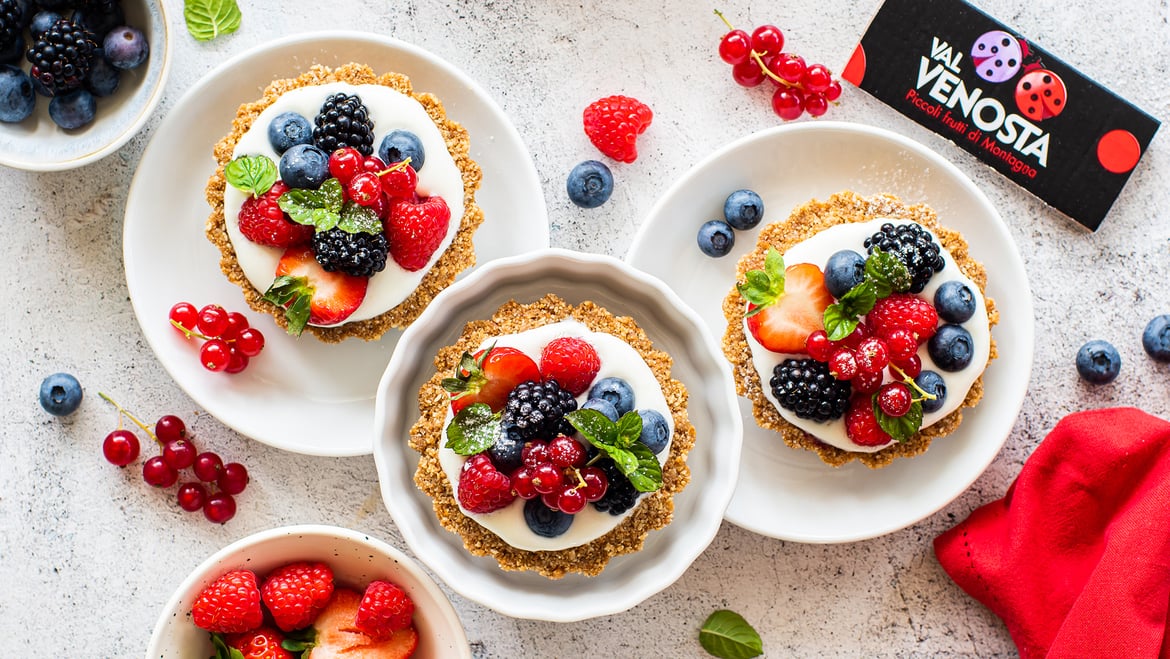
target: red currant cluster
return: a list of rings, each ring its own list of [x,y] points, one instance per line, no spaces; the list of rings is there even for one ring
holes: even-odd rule
[[[853,333],[841,341],[830,341],[824,329],[811,332],[806,341],[806,348],[811,358],[829,364],[830,373],[838,380],[851,381],[854,391],[865,394],[878,393],[878,403],[884,413],[892,417],[901,417],[909,412],[913,399],[909,384],[921,373],[922,363],[917,353],[918,343],[913,332],[905,328],[896,328],[883,332],[882,336],[874,336],[865,323],[859,323]],[[893,381],[883,384],[883,371],[887,369]]]
[[[511,476],[513,491],[522,499],[532,499],[539,496],[548,508],[572,515],[580,512],[588,503],[600,500],[608,488],[608,478],[603,470],[594,466],[586,466],[587,455],[583,446],[575,440],[563,434],[550,441],[534,440],[527,443],[522,450],[522,465]]]
[[[183,482],[178,488],[176,497],[180,507],[190,512],[202,509],[206,518],[213,523],[225,523],[235,515],[236,507],[234,496],[244,491],[249,481],[248,472],[242,464],[235,462],[224,464],[220,455],[209,451],[198,453],[182,419],[173,415],[163,415],[156,423],[153,431],[103,392],[98,395],[119,410],[119,427],[107,435],[102,446],[104,458],[115,466],[124,467],[134,462],[140,454],[139,438],[130,430],[122,427],[122,416],[127,417],[147,434],[161,449],[161,453],[145,460],[142,467],[144,481],[153,487],[168,488],[178,482],[182,471],[190,468],[196,480]]]
[[[417,182],[417,174],[409,158],[389,166],[376,156],[363,156],[358,150],[351,147],[344,147],[336,150],[330,155],[328,163],[329,172],[343,187],[347,198],[362,206],[370,208],[381,218],[387,217],[390,201],[397,199],[414,199]]]
[[[775,113],[784,120],[797,119],[805,112],[814,117],[822,116],[827,110],[829,103],[838,100],[842,91],[840,83],[833,79],[831,71],[822,64],[807,65],[800,55],[783,52],[784,38],[782,31],[774,25],[760,25],[749,35],[746,31],[734,28],[718,9],[714,12],[730,29],[719,42],[719,56],[732,67],[732,78],[743,87],[756,87],[768,79],[776,86],[772,99],[772,106]]]
[[[215,372],[237,373],[243,371],[248,365],[250,358],[257,356],[264,347],[265,339],[261,331],[250,326],[247,317],[238,312],[228,312],[222,306],[213,304],[198,309],[188,302],[179,302],[172,307],[169,314],[170,323],[188,338],[199,338],[205,341],[200,349],[200,360],[204,367]]]

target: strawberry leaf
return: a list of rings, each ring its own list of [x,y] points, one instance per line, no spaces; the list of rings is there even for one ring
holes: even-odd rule
[[[184,17],[188,31],[198,41],[209,41],[223,34],[229,34],[236,31],[239,27],[242,16],[236,0],[184,0]]]
[[[317,645],[317,633],[316,629],[310,626],[303,629],[286,633],[285,638],[281,643],[281,648],[293,653],[297,653],[300,659],[308,659],[311,653],[312,648]]]
[[[307,278],[285,275],[276,278],[273,283],[265,293],[263,299],[284,308],[287,325],[287,334],[298,336],[302,333],[309,320],[311,312],[311,300],[314,290],[309,283]]]
[[[377,234],[382,232],[383,228],[382,222],[375,211],[368,207],[359,205],[352,201],[346,201],[342,208],[337,226],[342,230],[348,233],[362,233]]]
[[[318,233],[334,228],[340,222],[344,199],[344,194],[340,184],[335,178],[328,178],[317,190],[299,189],[292,189],[280,196],[278,203],[280,207],[294,222],[315,227]]]
[[[482,403],[474,403],[458,412],[446,429],[447,441],[444,446],[451,449],[460,455],[469,456],[485,451],[495,443],[500,431],[500,414],[492,412],[489,405]]]
[[[639,441],[642,423],[639,415],[635,412],[628,412],[615,423],[596,410],[584,409],[568,413],[564,416],[584,438],[613,461],[639,492],[649,492],[657,490],[662,484],[661,467],[652,451]]]
[[[875,247],[865,262],[865,279],[873,284],[875,292],[878,298],[888,297],[892,292],[907,292],[912,284],[912,278],[909,270],[903,262],[894,255]]]
[[[703,624],[699,636],[700,643],[708,653],[721,659],[749,659],[763,654],[762,639],[753,627],[740,615],[729,610],[719,610],[712,613]]]
[[[267,192],[278,179],[277,165],[267,156],[260,155],[258,156],[241,156],[229,162],[225,168],[225,177],[228,183],[234,187],[255,197],[262,195]]]
[[[210,659],[244,659],[244,655],[240,650],[231,647],[227,645],[225,637],[221,634],[213,632],[209,634],[215,653]]]
[[[751,270],[744,274],[745,281],[737,284],[737,289],[743,298],[753,305],[745,315],[750,316],[760,312],[763,308],[772,304],[784,294],[785,268],[782,255],[770,246],[765,258],[764,270]]]
[[[495,347],[494,342],[477,357],[471,353],[465,351],[462,355],[454,376],[442,379],[440,384],[446,392],[456,394],[455,398],[479,391],[487,380],[483,370],[484,363]]]
[[[872,397],[872,404],[877,423],[883,430],[897,441],[902,442],[907,440],[921,428],[923,417],[923,411],[921,402],[916,400],[912,403],[909,411],[901,417],[891,417],[882,411],[878,402],[878,396],[875,392]]]

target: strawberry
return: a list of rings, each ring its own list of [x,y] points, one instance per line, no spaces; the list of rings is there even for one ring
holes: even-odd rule
[[[912,294],[895,293],[887,297],[876,301],[873,308],[867,315],[866,320],[875,335],[884,338],[899,329],[906,329],[913,333],[919,345],[934,336],[938,323],[938,313],[931,303]]]
[[[614,95],[597,100],[585,108],[583,115],[584,130],[591,141],[603,154],[621,162],[632,163],[637,159],[636,139],[652,122],[653,114],[648,106],[628,96]]]
[[[771,247],[765,260],[765,269],[747,272],[746,283],[738,284],[739,291],[748,302],[746,324],[753,337],[766,349],[779,353],[806,353],[806,339],[812,332],[823,329],[824,310],[835,301],[825,286],[823,273],[817,266],[805,263],[798,264],[785,268],[781,255]]]
[[[473,513],[489,513],[507,506],[515,499],[510,480],[506,475],[498,471],[486,453],[480,453],[473,456],[465,462],[459,476],[458,487],[458,497],[460,505],[466,510]]]
[[[358,630],[355,625],[362,596],[353,590],[337,588],[327,608],[320,614],[315,624],[316,636],[307,659],[404,659],[412,655],[418,645],[418,635],[414,627],[408,627],[395,633],[385,640],[378,641]]]
[[[396,263],[408,271],[417,271],[426,266],[446,235],[451,214],[446,202],[438,195],[415,201],[411,199],[395,199],[390,202],[389,217],[385,223],[384,231],[389,244],[389,253]]]
[[[519,350],[514,348],[493,346],[474,354],[464,353],[455,375],[442,381],[443,388],[451,394],[452,411],[456,414],[464,408],[474,403],[487,403],[494,413],[502,410],[508,395],[521,382],[541,380],[541,374],[536,362]]]
[[[192,606],[192,619],[195,625],[210,632],[229,633],[247,632],[260,626],[263,621],[263,611],[261,607],[261,598],[254,573],[249,570],[235,570],[224,574],[201,591]]]
[[[350,316],[361,304],[365,296],[369,279],[340,272],[326,272],[316,260],[312,250],[306,247],[288,248],[279,260],[273,284],[264,295],[264,299],[285,308],[288,334],[299,335],[306,324],[325,326],[340,323]]]
[[[268,577],[261,588],[261,596],[277,627],[286,632],[302,628],[311,624],[328,603],[334,589],[332,572],[328,565],[322,562],[295,562],[274,570]]]
[[[894,439],[879,426],[873,408],[871,395],[859,394],[853,397],[845,416],[846,432],[850,440],[861,446],[882,446]]]
[[[235,659],[295,659],[295,655],[281,647],[284,637],[282,633],[270,627],[264,626],[249,632],[228,635],[224,641],[225,646],[238,650],[242,656]],[[221,656],[231,657],[230,651],[226,651],[221,655],[217,654],[217,659]],[[220,649],[214,638],[213,643]]]
[[[386,581],[375,580],[368,585],[357,610],[355,618],[355,627],[375,640],[386,640],[395,633],[411,626],[414,604],[407,594],[399,587]]]
[[[277,247],[287,247],[309,245],[315,232],[314,226],[299,224],[291,220],[278,204],[278,198],[290,188],[282,182],[278,181],[265,193],[257,197],[249,197],[244,201],[238,216],[239,228],[242,234],[251,241],[259,244]]]
[[[574,337],[562,337],[550,341],[544,348],[541,355],[540,371],[545,381],[555,380],[560,386],[574,396],[578,396],[586,391],[600,369],[600,359],[594,347],[584,340]]]

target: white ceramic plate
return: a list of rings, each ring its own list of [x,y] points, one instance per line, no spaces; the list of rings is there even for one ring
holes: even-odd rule
[[[459,617],[442,591],[418,565],[398,549],[360,532],[332,526],[302,525],[271,529],[242,538],[212,555],[192,571],[162,608],[145,655],[145,659],[205,659],[214,653],[207,633],[193,625],[190,614],[192,606],[202,589],[225,573],[237,569],[251,569],[261,580],[270,571],[294,561],[324,561],[332,568],[336,583],[359,591],[373,579],[387,580],[403,589],[415,604],[413,623],[419,635],[419,646],[413,656],[417,659],[471,659],[471,651]]]
[[[491,262],[440,294],[420,318],[404,334],[380,384],[376,414],[377,436],[374,451],[384,502],[413,552],[455,592],[509,616],[554,621],[573,621],[620,612],[630,608],[673,583],[714,538],[731,495],[738,470],[742,427],[727,365],[715,349],[712,337],[697,316],[663,283],[609,257],[556,249]],[[573,304],[592,300],[615,314],[632,316],[658,349],[668,352],[674,360],[672,372],[689,390],[689,416],[697,431],[696,445],[686,460],[693,474],[690,484],[676,497],[673,523],[649,535],[642,551],[613,559],[601,574],[592,578],[573,573],[557,581],[531,572],[504,572],[491,557],[475,557],[466,551],[459,536],[444,529],[434,515],[431,499],[416,488],[412,480],[419,458],[408,445],[409,430],[418,417],[417,391],[434,373],[433,358],[441,347],[455,343],[466,321],[487,318],[508,299],[529,303],[551,292]]]
[[[216,168],[211,147],[228,132],[238,105],[258,98],[270,80],[294,76],[316,63],[334,66],[357,60],[379,72],[395,71],[410,75],[416,91],[432,92],[442,100],[449,116],[468,128],[473,156],[483,168],[483,183],[476,197],[486,216],[474,239],[478,263],[548,246],[547,216],[541,187],[528,151],[505,114],[477,84],[442,60],[412,45],[372,34],[335,32],[298,35],[267,44],[227,61],[190,89],[160,126],[144,154],[129,192],[124,229],[124,259],[129,291],[137,317],[150,346],[177,383],[203,408],[240,433],[275,447],[306,454],[338,456],[368,454],[372,448],[374,399],[378,381],[402,332],[393,329],[376,343],[351,339],[339,344],[323,344],[310,336],[288,337],[269,316],[249,311],[240,290],[220,273],[218,251],[204,236],[204,225],[210,210],[204,196],[204,184]],[[265,351],[242,372],[233,376],[204,370],[198,361],[196,341],[187,342],[167,323],[170,306],[183,299],[200,307],[214,302],[243,313],[266,335]]]
[[[1002,317],[993,330],[1000,356],[985,371],[985,398],[974,410],[964,410],[964,422],[952,436],[935,441],[925,454],[874,471],[855,463],[836,469],[824,465],[814,454],[789,448],[774,434],[755,425],[748,400],[740,398],[745,430],[740,480],[725,517],[735,524],[769,537],[806,542],[845,542],[874,537],[904,528],[936,512],[968,487],[994,459],[1009,434],[1026,393],[1033,355],[1033,312],[1028,282],[1018,251],[999,214],[975,185],[950,163],[918,143],[888,131],[848,123],[804,122],[762,131],[720,149],[680,178],[653,207],[626,256],[629,263],[666,281],[701,316],[712,333],[721,339],[726,327],[720,304],[735,282],[735,262],[754,247],[759,228],[738,233],[734,252],[718,260],[703,255],[696,246],[696,231],[705,220],[721,218],[724,198],[738,188],[757,190],[766,205],[764,223],[782,221],[797,205],[847,189],[863,194],[891,193],[909,202],[924,202],[936,209],[942,225],[961,231],[969,242],[972,256],[986,265],[989,275],[988,294],[995,299]]]

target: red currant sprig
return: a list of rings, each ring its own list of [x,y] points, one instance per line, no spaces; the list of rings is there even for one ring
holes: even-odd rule
[[[532,499],[539,496],[547,507],[570,515],[580,512],[588,503],[600,500],[608,488],[608,479],[603,470],[586,463],[587,455],[582,445],[570,437],[561,435],[548,442],[534,440],[525,445],[522,454],[523,465],[513,472],[511,478],[514,494],[523,499]],[[594,460],[601,458],[600,452]]]
[[[263,334],[257,329],[250,326],[246,316],[237,312],[229,312],[219,305],[208,305],[198,310],[189,302],[179,302],[172,307],[169,314],[170,323],[188,339],[197,338],[205,341],[200,349],[200,361],[207,370],[234,374],[242,371],[247,367],[250,359],[258,355],[264,347],[265,341]]]

